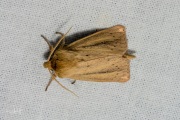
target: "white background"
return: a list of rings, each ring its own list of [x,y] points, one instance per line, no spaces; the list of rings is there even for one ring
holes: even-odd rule
[[[153,120],[180,120],[180,0],[87,0],[1,0],[0,3],[0,90],[0,119],[3,120],[142,120],[146,119]],[[71,85],[70,80],[64,79],[57,79],[63,84],[77,94],[79,98],[66,91],[55,82],[52,83],[47,92],[44,91],[46,85],[49,80],[50,76],[47,70],[42,65],[45,60],[44,54],[48,51],[48,46],[40,36],[42,33],[53,42],[59,37],[53,33],[57,31],[66,33],[69,28],[73,26],[69,34],[70,35],[84,31],[110,27],[119,24],[126,26],[129,49],[136,51],[137,58],[131,61],[131,79],[126,83],[104,83],[77,81],[75,85]]]

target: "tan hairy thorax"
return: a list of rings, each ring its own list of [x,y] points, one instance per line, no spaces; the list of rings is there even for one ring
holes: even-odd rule
[[[46,91],[52,80],[54,80],[61,86],[67,90],[73,92],[65,87],[58,81],[56,79],[57,76],[61,78],[70,78],[76,80],[90,81],[101,82],[127,82],[130,78],[130,62],[131,58],[132,59],[136,57],[127,53],[127,49],[128,49],[126,36],[125,27],[121,25],[117,25],[112,27],[105,29],[83,38],[72,43],[66,46],[64,44],[64,40],[65,36],[69,31],[65,35],[61,33],[62,37],[54,47],[52,46],[44,36],[42,36],[48,44],[50,49],[50,54],[47,61],[44,63],[44,67],[48,69],[51,75],[51,78],[46,88]]]

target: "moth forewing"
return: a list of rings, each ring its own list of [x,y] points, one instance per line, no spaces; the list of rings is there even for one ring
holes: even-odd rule
[[[62,69],[60,67],[61,71],[62,72],[58,72],[58,76],[64,78],[69,78],[73,79],[89,81],[102,82],[124,82],[128,80],[129,78],[129,62],[126,58],[122,58],[122,56],[118,55],[116,56],[109,56],[96,59],[92,59],[87,61],[82,62],[82,61],[76,63],[76,65],[71,67],[67,69],[66,68]]]

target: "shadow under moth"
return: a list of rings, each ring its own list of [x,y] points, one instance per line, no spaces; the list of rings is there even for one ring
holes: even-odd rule
[[[56,77],[63,78],[70,78],[76,80],[90,81],[99,82],[127,82],[130,78],[130,60],[136,56],[131,55],[127,53],[127,49],[128,49],[126,36],[125,27],[121,25],[117,25],[112,27],[99,31],[93,34],[78,40],[68,45],[65,45],[65,36],[69,31],[65,34],[60,33],[62,36],[54,47],[49,42],[46,37],[42,36],[48,44],[50,49],[50,53],[46,62],[43,63],[44,67],[48,69],[51,75],[51,78],[45,90],[46,90],[52,81],[54,80],[61,86],[65,89],[75,94],[60,83],[60,82],[56,80]]]

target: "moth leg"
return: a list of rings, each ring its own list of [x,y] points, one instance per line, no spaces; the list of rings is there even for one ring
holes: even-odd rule
[[[50,51],[53,51],[54,48],[53,47],[50,43],[49,41],[45,36],[41,35],[42,39],[43,37],[44,39],[47,43],[49,47]]]
[[[59,35],[64,36],[64,34],[60,32],[56,32],[56,34],[61,34]]]
[[[75,79],[73,82],[70,83],[73,84],[77,81]]]
[[[127,54],[127,53],[123,55],[123,57],[129,59],[130,60],[135,58],[135,56],[133,55]]]
[[[103,30],[104,29],[95,29],[95,33],[96,32]]]
[[[63,47],[65,44],[65,37],[62,41],[62,43],[61,47]],[[64,34],[60,32],[56,32],[56,34],[60,34],[62,36],[66,36]]]

